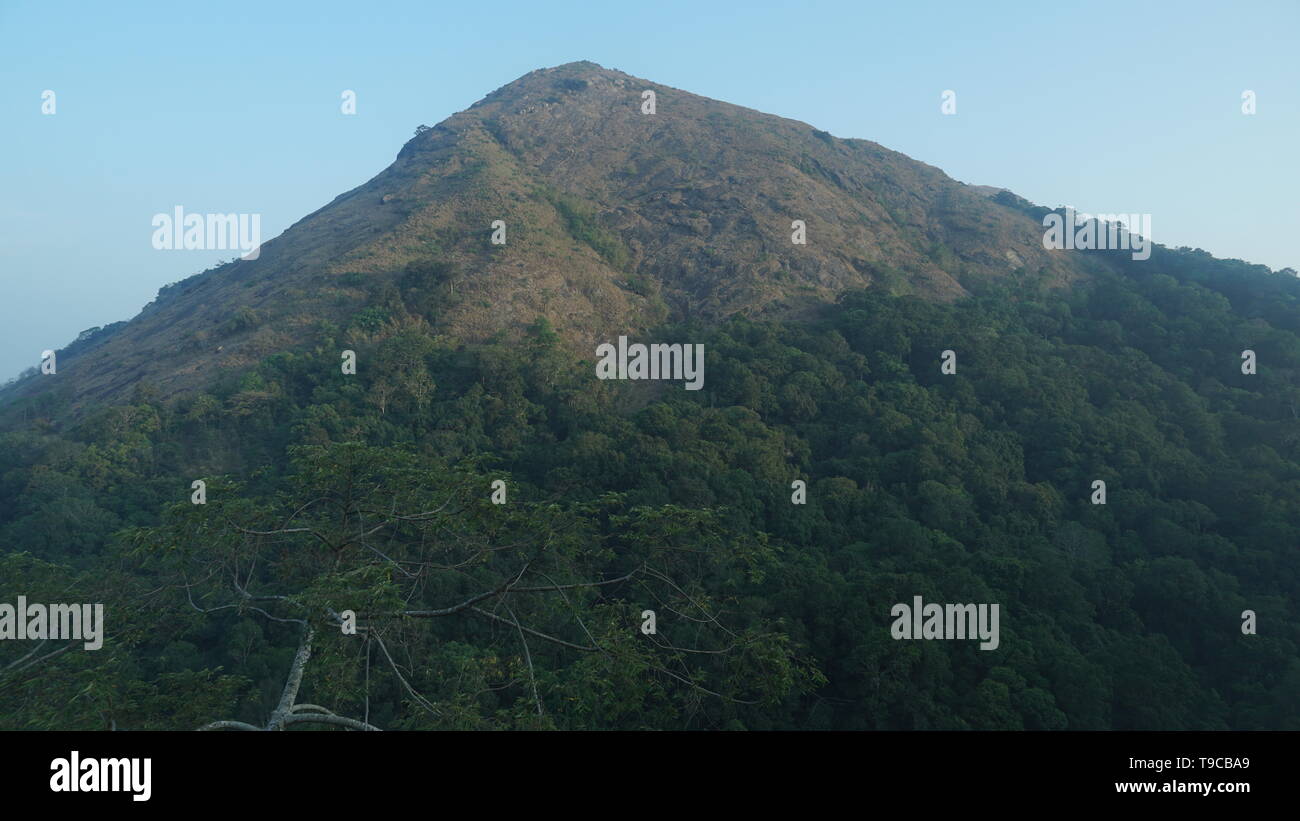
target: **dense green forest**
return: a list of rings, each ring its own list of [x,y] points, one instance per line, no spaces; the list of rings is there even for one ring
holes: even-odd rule
[[[0,601],[105,601],[108,638],[99,652],[5,641],[0,648],[0,728],[193,729],[217,720],[267,726],[293,669],[302,669],[300,702],[379,728],[732,729],[1300,729],[1300,279],[1193,251],[1160,249],[1145,263],[1097,254],[1095,276],[1069,290],[1049,289],[1025,271],[1013,283],[968,285],[975,295],[948,305],[882,289],[847,294],[814,318],[663,326],[644,339],[705,344],[705,389],[685,392],[679,383],[600,382],[542,320],[523,339],[468,346],[430,331],[446,270],[416,263],[397,281],[374,281],[369,305],[345,328],[321,322],[308,346],[226,374],[207,392],[165,402],[143,384],[129,405],[96,408],[70,423],[53,394],[9,410],[14,422],[0,440]],[[889,609],[918,595],[934,601],[999,603],[1001,646],[989,652],[968,641],[894,641]],[[341,373],[341,350],[356,349],[357,374]],[[942,350],[956,352],[956,374],[940,373]],[[793,481],[807,482],[807,504],[792,504]],[[192,504],[192,481],[206,482],[206,505]],[[1257,634],[1242,633],[1244,610],[1257,613]],[[1258,373],[1242,373],[1245,349],[1256,352]],[[1093,481],[1106,482],[1106,504],[1092,503]],[[655,611],[656,633],[644,633],[645,610]]]

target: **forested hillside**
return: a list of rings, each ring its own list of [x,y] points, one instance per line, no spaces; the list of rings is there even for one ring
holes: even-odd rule
[[[69,419],[54,393],[21,400],[0,443],[0,600],[105,601],[108,637],[102,651],[0,643],[2,728],[194,728],[218,721],[291,726],[297,704],[329,726],[396,728],[1300,729],[1300,280],[1267,269],[1159,247],[1148,262],[1089,253],[1090,278],[1066,290],[1033,275],[982,282],[951,304],[916,298],[882,281],[804,317],[663,325],[641,337],[705,345],[705,389],[685,392],[679,383],[604,382],[559,339],[564,329],[540,318],[523,339],[464,343],[435,331],[446,262],[411,261],[395,287],[376,280],[350,320],[316,322],[298,350],[225,371],[209,389],[167,398],[141,382],[131,398]],[[995,651],[962,641],[900,641],[890,637],[890,607],[919,594],[932,601],[1000,603],[1002,640]],[[340,372],[342,349],[356,349],[357,374]],[[1258,373],[1242,373],[1242,351],[1255,351]],[[956,374],[940,372],[943,350],[956,353]],[[1242,633],[1244,610],[1256,612],[1257,634]],[[792,503],[794,481],[807,482],[806,504]],[[206,482],[206,504],[193,504],[193,481]],[[1095,480],[1107,486],[1106,504],[1092,503]],[[644,633],[645,610],[655,610],[657,632]]]

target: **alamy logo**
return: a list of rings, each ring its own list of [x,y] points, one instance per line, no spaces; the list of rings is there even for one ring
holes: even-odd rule
[[[704,344],[669,344],[655,343],[648,345],[637,343],[628,346],[626,336],[619,336],[617,347],[611,343],[603,343],[596,348],[596,355],[601,359],[596,365],[596,374],[599,379],[619,379],[686,380],[685,389],[698,390],[703,387],[704,369]]]
[[[1105,214],[1091,215],[1075,212],[1072,207],[1066,206],[1064,216],[1054,212],[1043,217],[1044,232],[1043,248],[1058,250],[1132,250],[1132,260],[1147,260],[1151,253],[1151,214]]]
[[[999,645],[999,604],[923,604],[922,597],[917,595],[911,606],[901,603],[894,605],[890,614],[896,618],[891,628],[891,635],[895,640],[908,639],[947,640],[980,638],[980,650],[995,650]]]
[[[28,604],[25,596],[19,595],[16,606],[6,603],[0,603],[0,639],[35,640],[82,640],[84,650],[99,650],[103,643],[103,604]]]
[[[185,213],[182,206],[177,205],[173,214],[161,213],[154,215],[151,223],[155,230],[152,237],[152,247],[157,250],[218,250],[237,249],[245,252],[242,259],[255,260],[259,257],[261,240],[260,214],[213,214]]]
[[[151,796],[151,758],[126,758],[80,759],[79,751],[73,750],[68,758],[56,758],[49,764],[53,774],[50,779],[50,790],[54,792],[130,792],[134,801],[148,801]]]

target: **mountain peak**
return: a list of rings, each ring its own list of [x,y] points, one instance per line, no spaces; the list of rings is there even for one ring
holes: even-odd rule
[[[471,110],[495,101],[522,99],[532,95],[549,96],[557,90],[568,93],[575,93],[591,87],[618,86],[633,82],[642,83],[644,88],[655,85],[614,69],[608,69],[592,61],[580,60],[549,67],[538,68],[523,75],[492,92],[471,106]]]
[[[609,71],[594,61],[584,60],[579,60],[558,65],[553,67],[540,69],[542,71],[587,71],[604,72]]]

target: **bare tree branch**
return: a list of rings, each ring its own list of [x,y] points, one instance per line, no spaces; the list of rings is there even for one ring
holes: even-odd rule
[[[477,607],[471,607],[470,610],[491,620],[516,627],[524,632],[549,642],[587,652],[600,652],[600,647],[590,647],[572,643],[521,625],[516,621],[506,619],[490,612]]]
[[[527,664],[532,691],[537,710],[539,716],[543,716],[544,712],[538,691],[534,669],[528,644],[517,618],[512,609],[507,606],[507,610],[512,618],[515,622],[524,651],[524,656]]]
[[[532,561],[525,563],[525,565],[513,579],[505,581],[495,589],[474,596],[456,605],[439,610],[403,611],[400,615],[412,617],[437,617],[454,614],[488,598],[510,592],[513,585],[519,581],[527,570]]]
[[[279,704],[273,713],[267,727],[270,730],[278,730],[282,728],[294,705],[302,680],[305,666],[311,655],[314,632],[309,625],[305,631],[291,667]]]
[[[226,729],[260,732],[264,729],[244,722],[226,720],[224,721],[215,721],[198,728],[198,731],[208,731]]]
[[[378,727],[358,720],[330,714],[292,714],[285,717],[284,724],[315,723],[344,726],[352,729],[368,731],[382,731]]]

